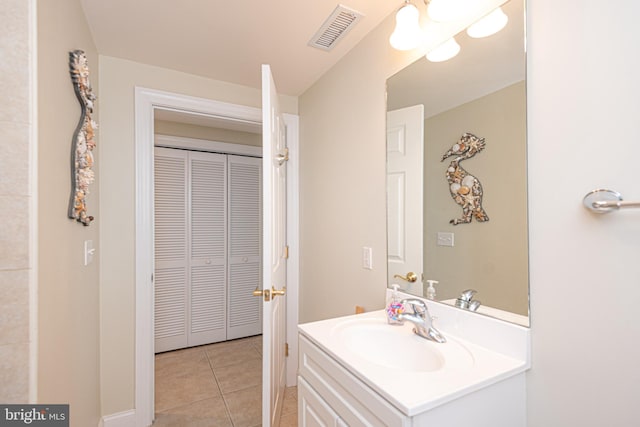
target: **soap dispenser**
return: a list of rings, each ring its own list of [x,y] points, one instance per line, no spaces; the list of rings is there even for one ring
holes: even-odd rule
[[[401,325],[405,322],[399,319],[399,315],[404,312],[404,307],[399,298],[398,292],[399,284],[393,284],[392,286],[393,290],[387,302],[386,307],[386,311],[388,323],[394,325]]]
[[[439,282],[435,280],[426,280],[428,284],[428,287],[426,291],[426,295],[427,299],[431,300],[435,300],[436,294],[436,290],[434,286],[434,284],[438,284]]]

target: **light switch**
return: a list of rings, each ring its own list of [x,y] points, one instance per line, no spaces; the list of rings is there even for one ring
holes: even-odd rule
[[[453,247],[454,245],[454,233],[446,232],[438,232],[437,235],[437,245],[440,246],[444,246]]]
[[[92,261],[96,250],[93,246],[93,241],[91,240],[85,240],[84,243],[84,264],[85,266],[89,265]]]
[[[366,269],[372,270],[372,248],[368,247],[363,247],[362,250],[362,267]]]

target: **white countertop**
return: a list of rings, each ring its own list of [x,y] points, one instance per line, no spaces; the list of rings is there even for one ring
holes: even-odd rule
[[[387,325],[386,316],[384,310],[308,323],[299,326],[299,332],[317,345],[345,368],[369,386],[407,416],[413,416],[500,381],[523,372],[529,368],[528,351],[529,336],[528,329],[513,325],[517,330],[504,334],[505,330],[512,327],[504,322],[491,325],[491,320],[470,318],[472,322],[478,321],[482,324],[467,329],[482,328],[478,342],[471,342],[465,334],[456,334],[456,329],[464,328],[470,322],[466,316],[460,322],[460,311],[451,306],[451,314],[447,306],[441,304],[433,309],[429,303],[432,313],[437,310],[439,318],[435,324],[448,340],[443,344],[426,341],[444,355],[444,365],[441,369],[429,372],[418,372],[400,367],[391,367],[372,362],[370,357],[363,357],[348,346],[336,331],[353,322],[391,328],[409,339],[425,340],[412,333],[412,324],[408,322],[401,326]],[[516,336],[516,345],[525,345],[524,349],[509,349],[510,343],[500,343],[502,336],[509,338]],[[461,346],[468,352],[468,356],[459,357]],[[458,355],[447,361],[447,354]],[[443,319],[450,314],[456,316]],[[394,351],[402,351],[401,347]]]
[[[494,308],[489,306],[481,305],[475,313],[484,314],[490,316],[509,322],[515,323],[522,326],[529,327],[529,317],[522,315]],[[450,305],[455,306],[456,300],[457,299],[441,300],[440,303],[445,303]]]

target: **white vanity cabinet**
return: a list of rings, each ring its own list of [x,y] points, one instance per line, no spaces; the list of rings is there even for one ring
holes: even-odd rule
[[[298,387],[298,403],[299,425],[324,427],[348,426],[338,415],[313,389],[304,379],[299,378]]]
[[[298,427],[341,427],[345,426],[414,427],[522,427],[526,426],[525,413],[525,382],[524,373],[512,377],[427,411],[410,416],[402,413],[365,383],[352,374],[316,345],[303,336],[300,336],[300,353],[298,387]]]
[[[298,385],[299,401],[299,426],[330,425],[397,427],[411,426],[410,420],[394,407],[303,335],[301,335],[299,342],[299,380]],[[314,424],[311,417],[307,417],[308,413],[321,413],[325,407],[335,415],[334,423],[328,424]],[[313,406],[313,409],[305,408],[305,406]]]
[[[449,332],[450,341],[461,341],[473,359],[472,363],[460,367],[452,361],[453,365],[431,372],[412,371],[404,366],[396,369],[372,364],[369,359],[349,348],[337,332],[345,325],[362,324],[364,328],[378,321],[384,322],[383,311],[299,325],[298,425],[302,427],[319,426],[439,427],[526,427],[526,389],[525,374],[530,365],[528,355],[528,330],[513,324],[482,325],[469,324],[455,311],[449,325],[469,330],[483,338],[483,346]],[[513,342],[521,342],[522,351],[513,350],[497,341],[506,336]],[[404,350],[394,347],[391,352],[395,358],[395,352]],[[480,319],[481,323],[494,322]],[[445,307],[433,311],[449,310]],[[447,316],[446,311],[438,314]]]

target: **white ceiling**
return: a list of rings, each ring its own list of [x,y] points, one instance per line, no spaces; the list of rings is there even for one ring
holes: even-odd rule
[[[338,4],[335,0],[183,0],[81,0],[99,54],[126,59],[256,88],[260,88],[260,64],[269,63],[276,77],[279,93],[296,96],[301,94],[387,16],[402,5],[403,0],[343,0],[342,4],[365,15],[355,27],[329,52],[310,47],[307,43]]]

